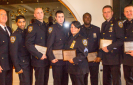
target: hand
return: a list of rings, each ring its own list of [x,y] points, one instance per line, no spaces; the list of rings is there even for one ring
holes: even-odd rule
[[[2,69],[3,70],[1,66],[0,67],[0,73],[2,73]]]
[[[54,63],[58,62],[58,59],[54,59],[50,62]]]
[[[103,47],[102,50],[107,53],[110,51],[107,49],[107,45],[106,47]]]
[[[44,53],[40,60],[42,60],[47,59],[47,57]]]
[[[129,51],[125,54],[131,54],[129,55],[133,56],[133,51]]]
[[[73,64],[74,63],[72,58],[71,60],[70,58],[69,62]]]
[[[22,68],[19,72],[16,73],[20,74],[24,72],[23,71]]]
[[[101,59],[102,58],[98,57],[93,61],[97,63],[101,61]]]

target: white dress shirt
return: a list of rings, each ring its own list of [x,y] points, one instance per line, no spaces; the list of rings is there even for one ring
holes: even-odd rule
[[[10,34],[10,32],[7,27],[8,26],[4,26],[0,24],[0,25],[5,32],[7,29],[7,31],[10,37],[11,32]],[[5,29],[4,27],[6,27],[6,30]]]

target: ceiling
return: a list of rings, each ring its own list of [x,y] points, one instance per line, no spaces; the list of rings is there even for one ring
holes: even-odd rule
[[[6,9],[4,10],[9,11],[11,18],[14,19],[16,15],[17,16],[19,14],[23,14],[23,15],[28,17],[29,16],[33,16],[34,12],[34,9],[38,7],[42,7],[44,11],[45,18],[49,18],[47,17],[52,16],[54,17],[55,12],[58,10],[63,10],[66,18],[73,18],[72,14],[68,11],[66,7],[59,2],[57,1],[59,0],[39,0],[39,2],[33,3],[32,2],[35,2],[36,0],[23,0],[23,2],[23,3],[19,4],[11,4],[0,5],[0,9]],[[14,3],[16,3],[18,1],[20,2],[22,0],[17,0],[12,0],[12,2],[14,1]],[[0,2],[3,1],[5,1],[6,3],[7,0],[1,0],[0,1]],[[10,0],[7,1],[9,1],[9,3],[11,3]],[[40,3],[40,1],[43,1],[43,2]],[[27,2],[31,2],[32,3],[29,3]],[[26,3],[24,3],[25,1],[26,1]]]

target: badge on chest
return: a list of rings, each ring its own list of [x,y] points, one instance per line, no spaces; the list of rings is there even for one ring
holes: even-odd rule
[[[93,38],[97,38],[97,34],[95,33],[93,33]]]
[[[109,31],[110,32],[114,31],[113,30],[113,24],[111,24]]]
[[[72,50],[74,48],[76,41],[74,39],[70,47]]]

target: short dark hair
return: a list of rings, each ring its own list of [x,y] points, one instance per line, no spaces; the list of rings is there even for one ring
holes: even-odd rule
[[[105,5],[102,10],[105,8],[110,8],[113,12],[113,8],[109,5]]]
[[[83,14],[83,19],[86,13],[87,14],[91,17],[89,18],[92,18],[91,14],[87,12]]]
[[[81,27],[81,23],[78,21],[71,21],[73,22],[69,25],[71,26],[72,24],[77,28],[79,29]]]
[[[133,8],[133,4],[129,4],[124,7],[124,8],[132,6]]]
[[[34,23],[35,21],[34,17],[33,19],[31,19],[30,23]]]
[[[20,16],[16,16],[16,21],[17,23],[18,19],[24,19],[25,21],[25,17],[22,15],[18,15]]]
[[[61,10],[57,10],[59,11],[56,11],[55,16],[57,16],[57,13],[63,13],[63,14],[65,13]]]

